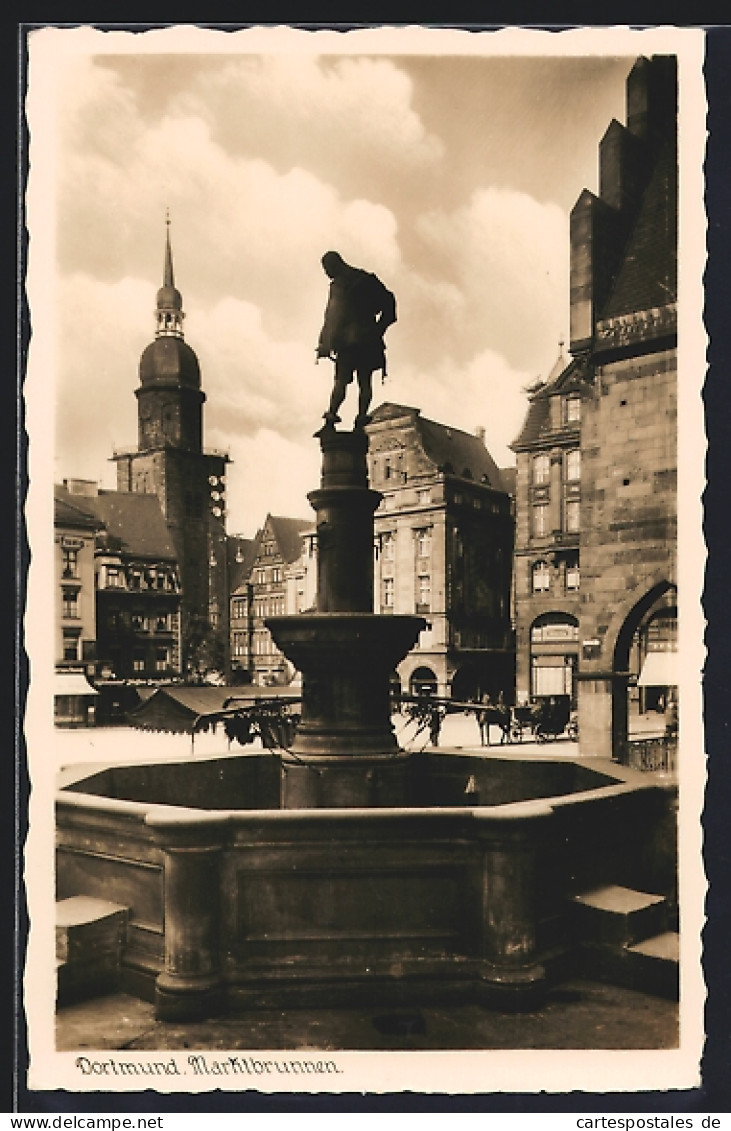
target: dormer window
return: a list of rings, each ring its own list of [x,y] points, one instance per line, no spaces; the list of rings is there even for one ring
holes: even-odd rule
[[[563,399],[563,422],[567,425],[579,423],[581,418],[581,397],[577,394],[570,394]]]

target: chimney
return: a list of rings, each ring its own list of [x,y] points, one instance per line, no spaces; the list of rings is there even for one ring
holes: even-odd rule
[[[484,427],[480,425],[475,428],[475,435],[481,443],[485,444],[485,439],[486,433]]]
[[[88,497],[97,497],[99,492],[98,481],[73,478],[75,479],[64,479],[63,484],[69,494]]]

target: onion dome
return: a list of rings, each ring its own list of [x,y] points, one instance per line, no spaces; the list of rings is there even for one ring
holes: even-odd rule
[[[175,286],[170,236],[170,219],[166,215],[166,233],[163,284],[157,293],[155,340],[146,347],[141,356],[139,370],[141,384],[147,386],[151,385],[182,386],[200,389],[201,377],[199,364],[196,354],[184,340],[183,325],[182,296]]]

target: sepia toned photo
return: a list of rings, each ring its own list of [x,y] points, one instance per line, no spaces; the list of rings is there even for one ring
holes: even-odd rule
[[[283,26],[222,31],[173,26],[137,32],[46,26],[28,34],[27,290],[32,334],[25,391],[29,484],[26,515],[31,553],[24,637],[31,670],[25,726],[31,794],[24,863],[30,927],[23,993],[33,1089],[138,1092],[615,1092],[694,1087],[699,1082],[705,990],[701,967],[704,896],[701,819],[705,773],[701,706],[705,347],[703,320],[705,103],[702,30],[681,28],[463,31],[418,27],[310,31]]]

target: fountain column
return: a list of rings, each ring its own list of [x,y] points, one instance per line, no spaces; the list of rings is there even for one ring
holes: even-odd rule
[[[307,496],[316,513],[318,548],[317,612],[270,618],[266,623],[276,644],[302,674],[303,688],[302,718],[291,749],[282,755],[282,808],[401,806],[407,802],[406,754],[399,749],[390,719],[389,680],[393,669],[414,645],[426,622],[419,616],[377,615],[373,613],[373,569],[374,513],[383,496],[369,487],[366,460],[368,441],[365,431],[341,432],[325,427],[319,435],[322,454],[321,486]]]

